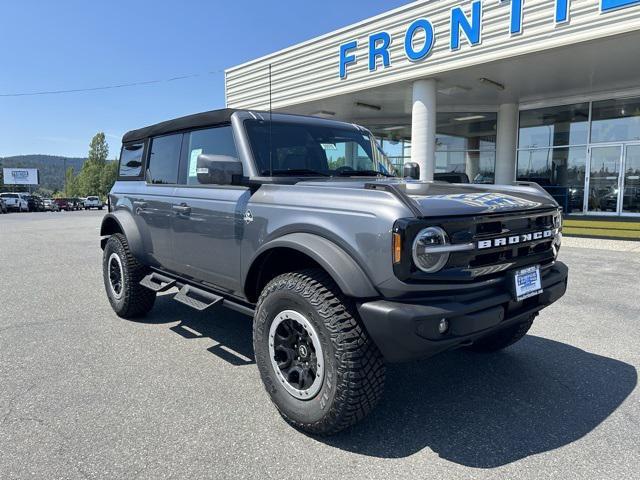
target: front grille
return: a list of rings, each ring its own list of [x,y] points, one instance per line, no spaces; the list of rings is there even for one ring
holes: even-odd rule
[[[437,218],[404,219],[396,222],[396,227],[406,240],[403,244],[402,262],[394,265],[394,272],[399,279],[409,282],[428,283],[475,282],[479,279],[489,279],[503,276],[505,271],[529,265],[539,264],[543,267],[551,265],[555,259],[553,242],[557,226],[553,223],[558,210],[552,208],[534,211],[462,217]],[[472,248],[451,252],[447,263],[441,271],[434,273],[424,273],[414,265],[412,259],[412,242],[420,230],[429,226],[438,226],[445,230],[452,245],[473,246]],[[544,232],[552,232],[545,237]]]
[[[510,245],[491,248],[486,251],[476,249],[457,256],[452,256],[450,263],[459,267],[468,267],[472,269],[500,264],[524,264],[529,257],[536,259],[548,253],[553,260],[553,238],[545,238],[520,244]],[[519,216],[508,215],[500,217],[476,217],[473,224],[466,227],[471,233],[474,245],[480,241],[526,234],[554,229],[553,211],[537,213],[533,215]]]

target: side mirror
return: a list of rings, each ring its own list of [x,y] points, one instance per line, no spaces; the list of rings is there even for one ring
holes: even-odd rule
[[[239,184],[240,180],[243,175],[243,168],[240,160],[231,156],[218,155],[202,154],[197,157],[197,167],[196,171],[199,184],[209,184],[226,185]]]
[[[408,162],[404,164],[404,178],[408,177],[417,180],[420,178],[420,168],[418,164],[414,162]]]

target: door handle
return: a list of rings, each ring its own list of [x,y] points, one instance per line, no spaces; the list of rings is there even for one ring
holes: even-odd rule
[[[191,211],[191,207],[186,204],[181,204],[179,205],[173,205],[172,208],[177,214],[186,215],[190,215]]]

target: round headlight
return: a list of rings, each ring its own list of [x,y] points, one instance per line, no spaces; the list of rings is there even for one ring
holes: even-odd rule
[[[558,211],[555,215],[554,213],[553,220],[554,228],[561,228],[563,223],[562,211]]]
[[[420,231],[417,235],[413,243],[413,259],[417,268],[427,273],[434,273],[442,269],[449,259],[449,252],[438,252],[439,248],[448,245],[448,238],[446,233],[441,227],[429,227]]]

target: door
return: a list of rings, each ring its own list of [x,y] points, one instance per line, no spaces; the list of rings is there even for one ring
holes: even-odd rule
[[[622,144],[591,146],[590,153],[586,193],[587,213],[602,215],[617,215],[620,210],[620,205],[622,198],[620,194],[622,181],[621,168],[624,150]]]
[[[146,182],[139,195],[132,199],[132,206],[142,237],[145,251],[156,266],[169,270],[174,270],[175,266],[174,257],[172,224],[174,213],[173,209],[175,189],[177,185],[182,139],[182,134],[173,134],[152,138],[148,158],[145,177]]]
[[[625,146],[624,165],[622,211],[622,215],[640,215],[640,144],[629,144]]]
[[[173,241],[174,256],[181,274],[230,292],[242,292],[242,286],[240,280],[240,252],[245,224],[244,219],[251,193],[247,187],[228,185],[203,185],[199,183],[197,175],[197,159],[200,154],[217,155],[238,158],[232,127],[228,125],[192,131],[184,134],[184,141],[180,171],[179,185],[174,192]]]
[[[250,196],[249,188],[229,186],[205,186],[198,188],[179,187],[175,190],[173,225],[174,257],[183,275],[208,283],[218,288],[233,292],[240,292],[242,288],[240,281],[240,256],[242,235],[244,228],[244,217]]]

